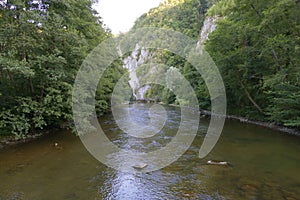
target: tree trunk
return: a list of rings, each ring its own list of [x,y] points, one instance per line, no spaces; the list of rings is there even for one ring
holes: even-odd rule
[[[244,90],[245,93],[247,97],[250,101],[255,107],[255,109],[256,107],[258,111],[264,115],[266,115],[265,113],[260,107],[254,100],[251,96],[250,94],[243,83],[241,83],[243,82],[239,80],[239,81],[241,85]]]

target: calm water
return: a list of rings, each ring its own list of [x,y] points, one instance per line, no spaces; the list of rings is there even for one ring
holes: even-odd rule
[[[160,170],[143,174],[131,174],[116,171],[100,163],[91,156],[84,147],[78,137],[69,132],[57,132],[38,140],[29,143],[7,148],[0,150],[0,199],[26,199],[30,200],[77,199],[202,199],[288,199],[299,199],[300,195],[300,138],[289,136],[264,128],[232,121],[227,121],[220,140],[209,156],[202,160],[197,157],[208,123],[208,119],[201,119],[199,131],[193,143],[187,152],[178,160],[171,165]],[[113,120],[112,115],[107,115],[99,119],[108,138],[121,148],[147,152],[156,150],[166,145],[172,138],[176,132],[180,118],[180,111],[174,108],[167,108],[168,119],[163,130],[153,137],[146,139],[136,139],[122,132]],[[147,105],[140,104],[129,107],[134,114],[133,118],[142,123],[148,120]],[[227,167],[206,165],[206,160],[230,161],[231,165]],[[53,147],[55,142],[59,143],[58,147]]]

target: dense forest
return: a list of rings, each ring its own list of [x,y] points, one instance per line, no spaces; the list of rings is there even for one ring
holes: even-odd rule
[[[199,38],[199,32],[205,18],[210,17],[218,18],[217,27],[215,31],[209,35],[209,39],[205,44],[205,48],[217,64],[225,83],[228,103],[228,113],[253,119],[273,122],[279,124],[292,127],[300,127],[300,14],[300,2],[295,0],[268,0],[264,1],[250,0],[230,0],[210,1],[188,0],[177,1],[167,0],[159,7],[140,17],[136,22],[134,28],[149,26],[168,28],[184,33],[193,38]],[[191,65],[181,58],[168,52],[160,52],[158,57],[169,66],[176,66],[190,82],[196,91],[202,109],[210,109],[210,99],[205,84]],[[158,98],[167,103],[176,103],[176,98],[171,92],[154,84],[147,94],[151,98]]]
[[[194,39],[199,39],[199,33],[206,17],[218,17],[217,27],[206,42],[205,47],[219,68],[226,87],[228,106],[228,113],[253,119],[273,122],[282,125],[299,128],[300,122],[300,0],[166,0],[158,7],[152,9],[137,20],[132,30],[144,27],[157,27],[168,28],[183,33]],[[13,134],[18,138],[44,129],[61,126],[72,121],[71,101],[73,84],[76,74],[84,59],[93,48],[106,39],[112,37],[110,30],[105,27],[96,11],[92,9],[93,1],[87,0],[63,0],[59,1],[39,0],[0,0],[0,88],[0,134]],[[191,64],[177,55],[163,50],[157,51],[153,50],[152,54],[162,62],[169,66],[175,66],[189,81],[196,92],[202,109],[210,109],[210,98],[205,83]],[[122,61],[118,60],[111,67],[100,81],[96,97],[96,111],[100,115],[110,108],[110,95],[116,82],[126,71],[123,67]],[[150,98],[154,98],[169,104],[178,103],[174,94],[169,90],[158,85],[152,85],[145,95]]]
[[[72,120],[71,100],[73,83],[78,70],[81,64],[90,51],[102,41],[112,36],[109,30],[105,28],[100,18],[92,7],[92,1],[88,0],[69,0],[55,1],[41,0],[37,1],[27,0],[11,0],[5,1],[1,0],[0,5],[0,103],[1,108],[0,117],[0,134],[14,134],[18,139],[27,135],[43,129],[58,127]],[[114,84],[124,72],[122,65],[113,65],[106,73],[97,91],[97,103],[96,107],[99,115],[109,108],[109,96],[113,88]]]
[[[267,119],[288,126],[300,127],[300,21],[300,2],[295,0],[279,0],[253,1],[240,0],[238,1],[221,1],[212,8],[210,14],[225,15],[218,23],[217,30],[211,34],[210,39],[205,46],[219,67],[226,85],[227,89],[229,111],[240,115],[244,115],[261,119]]]

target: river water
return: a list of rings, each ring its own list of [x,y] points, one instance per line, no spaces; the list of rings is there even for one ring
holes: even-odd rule
[[[128,199],[202,199],[206,200],[213,199],[284,199],[288,200],[299,199],[300,195],[300,138],[286,135],[269,129],[233,121],[227,121],[220,139],[211,153],[202,160],[198,158],[199,149],[202,143],[210,119],[201,118],[198,133],[193,143],[183,156],[172,164],[162,169],[153,172],[133,174],[117,171],[102,164],[91,156],[85,148],[78,137],[67,131],[54,132],[38,140],[0,150],[0,199],[24,199],[28,200],[79,199],[115,199],[119,200]],[[108,138],[116,145],[122,148],[148,152],[157,150],[170,142],[177,130],[180,117],[180,110],[176,108],[166,107],[168,119],[163,130],[153,137],[141,139],[132,137],[121,131],[111,115],[105,115],[99,119],[102,127]],[[132,116],[142,123],[148,120],[149,116],[148,109],[150,105],[132,104],[130,108],[136,114]],[[230,166],[215,166],[205,164],[209,160],[225,161],[230,162]],[[57,147],[53,143],[58,143]]]

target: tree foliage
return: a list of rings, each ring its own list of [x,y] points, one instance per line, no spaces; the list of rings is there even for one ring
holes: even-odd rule
[[[149,12],[141,16],[135,23],[133,29],[147,26],[148,27],[156,27],[172,29],[178,31],[187,35],[194,38],[198,37],[200,29],[202,24],[201,20],[203,20],[201,13],[201,4],[199,0],[165,0],[159,7],[151,9]]]
[[[110,31],[103,28],[101,20],[92,8],[92,2],[89,0],[56,0],[52,1],[44,0],[35,1],[29,0],[9,0],[0,2],[0,103],[1,107],[0,118],[0,129],[1,133],[12,133],[19,137],[26,135],[40,129],[58,126],[65,122],[69,122],[72,116],[71,109],[71,97],[72,87],[77,71],[87,54],[97,45],[102,41],[110,36]],[[112,70],[110,78],[102,80],[106,83],[112,83],[119,75],[120,69],[116,76]],[[106,106],[99,106],[97,112],[102,113]]]
[[[223,19],[219,21],[216,31],[211,34],[207,43],[206,48],[215,60],[221,71],[225,82],[228,95],[230,112],[254,118],[267,119],[285,125],[299,127],[300,122],[299,119],[300,109],[299,105],[300,85],[300,57],[300,31],[300,2],[293,0],[268,0],[264,1],[250,0],[234,0],[229,8],[225,7],[227,13]],[[220,7],[228,1],[221,1],[215,7]]]
[[[168,0],[163,3],[158,7],[150,10],[147,14],[142,15],[135,23],[133,29],[144,27],[155,27],[171,29],[177,31],[195,39],[198,39],[200,30],[203,24],[205,11],[211,2],[203,0]],[[153,56],[162,63],[170,67],[176,67],[190,82],[193,87],[197,90],[196,93],[201,100],[209,101],[209,97],[200,93],[201,91],[196,89],[199,84],[203,84],[203,79],[199,80],[199,75],[196,71],[186,60],[175,54],[171,52],[165,51],[155,50]],[[179,103],[172,91],[167,88],[157,85],[152,85],[151,89],[146,93],[146,97],[151,98],[162,101],[165,103]],[[207,105],[207,102],[203,103],[202,101],[203,105]],[[205,86],[201,88],[202,92]]]
[[[254,119],[265,120],[288,126],[299,127],[300,106],[299,102],[300,88],[300,1],[296,0],[212,0],[208,1],[202,0],[189,0],[175,1],[170,0],[140,17],[136,22],[134,28],[146,26],[152,26],[172,29],[197,39],[205,16],[219,16],[223,17],[218,21],[217,29],[210,35],[205,47],[218,66],[225,83],[229,113]],[[200,103],[200,108],[210,109],[210,98],[203,80],[191,65],[181,58],[170,52],[157,51],[156,55],[159,60],[167,65],[176,67],[189,81],[195,90]],[[160,86],[153,86],[146,94],[150,97],[162,100],[168,103],[173,103],[177,100],[170,97],[174,95]]]

